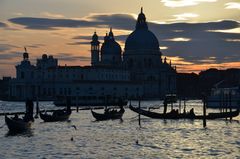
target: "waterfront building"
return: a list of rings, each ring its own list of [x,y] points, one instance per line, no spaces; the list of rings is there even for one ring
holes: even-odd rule
[[[28,98],[34,98],[38,97],[41,100],[53,100],[58,97],[69,96],[77,100],[91,100],[111,98],[114,99],[137,99],[140,97],[146,99],[161,99],[167,94],[172,93],[176,93],[176,70],[166,59],[162,60],[162,53],[161,53],[158,40],[154,34],[149,30],[145,15],[141,9],[137,19],[135,30],[126,38],[124,51],[120,46],[114,37],[114,34],[111,27],[108,34],[104,37],[104,41],[101,46],[96,32],[93,34],[91,43],[91,66],[58,66],[58,60],[53,57],[46,54],[43,54],[41,59],[37,59],[36,66],[31,64],[27,50],[23,54],[23,59],[20,64],[16,66],[16,78],[11,80],[9,93],[12,100],[24,100]]]

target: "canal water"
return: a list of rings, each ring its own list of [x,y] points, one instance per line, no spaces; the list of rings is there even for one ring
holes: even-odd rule
[[[142,127],[139,129],[137,114],[126,108],[125,114],[123,116],[123,120],[95,121],[91,114],[90,110],[82,110],[78,112],[73,111],[69,122],[62,122],[44,123],[40,119],[36,119],[30,131],[23,134],[13,135],[9,134],[7,127],[4,123],[4,117],[0,115],[0,159],[11,158],[35,158],[33,159],[42,158],[102,158],[156,158],[209,158],[240,158],[240,116],[234,118],[231,122],[224,119],[207,121],[207,128],[203,128],[202,120],[163,120],[151,119],[146,117],[142,117],[141,122]],[[20,111],[24,111],[25,107],[23,102],[6,102],[0,101],[0,112]],[[198,100],[192,100],[186,102],[188,112],[193,107],[196,114],[202,114],[202,103]],[[150,106],[158,107],[163,103],[160,101],[146,101],[141,103],[141,107]],[[49,109],[56,108],[52,102],[40,102],[40,109]],[[161,107],[152,111],[162,112],[163,108]],[[212,112],[217,110],[208,109],[207,112]],[[136,107],[138,102],[132,102]],[[99,112],[103,112],[103,110],[95,110]],[[178,104],[174,105],[177,109]]]

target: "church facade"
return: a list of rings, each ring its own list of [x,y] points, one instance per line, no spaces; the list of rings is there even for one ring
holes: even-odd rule
[[[135,30],[127,37],[124,50],[123,50],[115,39],[111,28],[109,32],[104,38],[104,42],[100,44],[96,32],[93,34],[91,43],[91,66],[58,66],[58,60],[49,55],[43,54],[41,59],[37,59],[36,66],[31,64],[26,50],[23,54],[23,59],[20,64],[16,66],[16,78],[11,80],[11,84],[9,90],[11,99],[16,100],[24,100],[28,98],[34,98],[38,97],[41,100],[54,100],[58,97],[69,96],[75,99],[94,100],[106,98],[138,99],[140,97],[144,99],[161,99],[167,94],[176,93],[176,68],[171,66],[171,62],[167,63],[166,57],[163,61],[158,40],[154,34],[149,30],[145,15],[141,9],[137,19]]]

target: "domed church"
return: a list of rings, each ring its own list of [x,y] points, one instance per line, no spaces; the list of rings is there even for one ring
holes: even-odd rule
[[[163,98],[166,94],[171,93],[176,93],[176,68],[171,67],[171,62],[167,63],[166,57],[163,61],[162,58],[162,53],[161,53],[158,40],[154,33],[149,30],[145,15],[141,7],[141,11],[138,16],[136,24],[135,29],[127,38],[125,44],[125,48],[123,52],[119,44],[115,41],[113,33],[111,28],[109,33],[104,37],[104,41],[100,50],[100,43],[97,36],[96,31],[92,37],[91,48],[91,62],[92,66],[122,67],[122,69],[130,71],[132,81],[141,83],[144,91],[142,95],[146,98]]]
[[[120,99],[139,99],[139,97],[146,99],[159,99],[164,98],[166,94],[176,93],[176,70],[171,66],[171,62],[167,63],[166,57],[162,61],[162,54],[160,50],[158,40],[154,34],[149,30],[145,15],[142,9],[137,19],[135,30],[126,38],[124,51],[115,39],[112,27],[106,35],[102,44],[101,45],[96,32],[93,33],[91,44],[91,66],[62,66],[58,65],[58,59],[44,53],[41,58],[36,60],[36,65],[31,65],[29,53],[25,50],[23,54],[23,58],[20,64],[16,65],[16,78],[11,80],[9,90],[9,99],[14,100],[39,99],[40,100],[53,100],[58,102],[67,97],[74,103],[77,105],[83,105],[106,104],[106,101],[116,101]]]

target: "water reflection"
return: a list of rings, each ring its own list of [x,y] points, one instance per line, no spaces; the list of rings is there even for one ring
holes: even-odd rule
[[[5,137],[17,136],[26,137],[32,137],[34,134],[32,129],[27,129],[29,130],[19,132],[9,131],[5,134]]]

